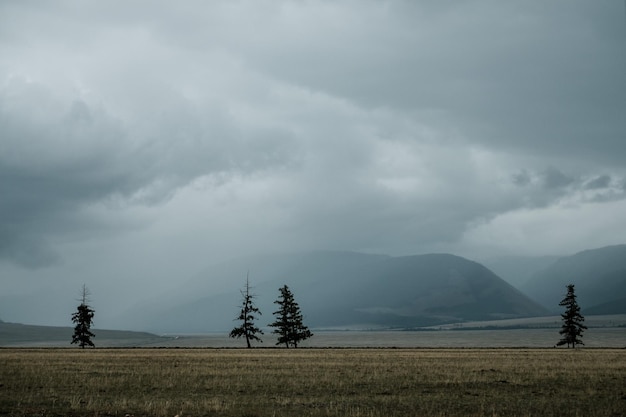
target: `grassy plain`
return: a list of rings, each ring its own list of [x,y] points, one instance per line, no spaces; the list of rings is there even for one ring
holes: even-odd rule
[[[0,349],[0,415],[23,416],[181,416],[335,416],[626,416],[626,349],[371,349],[127,349]]]

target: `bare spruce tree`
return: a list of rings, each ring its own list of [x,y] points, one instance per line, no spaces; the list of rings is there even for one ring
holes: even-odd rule
[[[251,348],[251,340],[262,342],[262,340],[256,334],[263,334],[262,330],[255,326],[256,314],[262,315],[259,309],[255,306],[254,301],[255,295],[251,293],[248,276],[247,275],[245,286],[243,290],[241,290],[242,300],[242,305],[239,316],[235,320],[241,321],[241,325],[232,330],[229,335],[232,338],[238,338],[245,337],[247,346],[247,348]]]
[[[276,345],[284,344],[288,348],[291,346],[297,348],[300,342],[313,336],[313,333],[303,323],[303,318],[300,309],[287,285],[285,285],[279,289],[280,293],[279,299],[273,302],[279,305],[279,309],[273,313],[276,317],[276,321],[268,325],[275,328],[272,333],[279,335]]]
[[[565,312],[561,316],[563,321],[562,328],[559,332],[562,336],[561,340],[556,344],[559,346],[567,344],[567,347],[575,348],[579,344],[585,345],[584,344],[581,339],[583,330],[588,328],[583,324],[584,318],[580,312],[580,308],[577,304],[574,285],[570,283],[567,287],[567,293],[564,299],[558,305],[565,307]]]
[[[85,284],[84,286],[83,284],[80,302],[81,302],[76,311],[72,316],[72,321],[75,325],[74,332],[71,344],[77,344],[83,349],[87,346],[95,347],[95,346],[91,339],[96,336],[90,330],[92,324],[95,311],[88,305],[90,293]]]

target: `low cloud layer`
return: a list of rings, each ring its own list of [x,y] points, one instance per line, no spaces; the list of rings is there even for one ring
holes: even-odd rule
[[[162,2],[104,3],[65,1],[33,5],[27,2],[3,2],[0,11],[0,266],[23,279],[37,280],[46,275],[77,275],[88,270],[96,277],[113,274],[127,281],[169,283],[212,262],[254,252],[335,249],[401,254],[446,251],[471,256],[568,253],[594,246],[623,243],[626,226],[626,94],[625,5],[620,2],[561,1],[432,3],[394,0],[329,2]],[[16,287],[18,278],[5,278]]]

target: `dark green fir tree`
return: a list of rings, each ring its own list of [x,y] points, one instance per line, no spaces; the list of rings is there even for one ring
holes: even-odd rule
[[[278,304],[279,308],[274,314],[276,318],[275,322],[268,325],[275,328],[273,333],[278,335],[277,345],[283,344],[288,348],[291,346],[297,348],[300,342],[313,336],[313,333],[303,323],[303,317],[301,313],[299,305],[295,301],[294,296],[286,284],[278,290],[281,292],[279,298],[273,303]]]
[[[563,322],[561,330],[559,332],[562,337],[557,344],[557,346],[567,345],[568,348],[574,348],[579,344],[584,345],[581,339],[583,331],[588,328],[583,324],[584,318],[580,312],[580,308],[576,300],[575,287],[572,283],[567,286],[567,293],[564,299],[558,305],[565,307],[565,312],[561,315]]]
[[[84,284],[82,290],[81,302],[76,311],[72,316],[72,321],[75,325],[74,332],[71,344],[77,344],[83,349],[87,346],[96,347],[91,339],[96,336],[90,330],[95,312],[88,304],[89,291]]]

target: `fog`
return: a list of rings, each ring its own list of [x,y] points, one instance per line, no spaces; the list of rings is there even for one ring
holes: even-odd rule
[[[66,324],[83,282],[91,289],[95,306],[126,306],[169,292],[213,264],[251,254],[322,249],[401,255],[444,251],[473,258],[572,254],[579,250],[624,242],[626,215],[626,5],[619,1],[472,1],[468,2],[380,1],[306,2],[294,1],[68,2],[0,2],[0,286],[0,319],[51,324]],[[30,314],[14,313],[23,295],[38,299]]]

